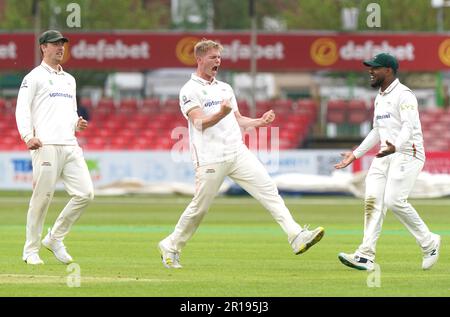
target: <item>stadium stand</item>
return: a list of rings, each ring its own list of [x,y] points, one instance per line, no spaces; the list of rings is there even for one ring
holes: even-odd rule
[[[88,108],[92,116],[88,129],[78,133],[79,142],[82,147],[89,150],[168,150],[181,140],[180,133],[187,133],[187,122],[180,112],[177,99],[169,99],[164,101],[154,98],[140,100],[134,99],[125,99],[118,101],[110,99],[100,99],[96,105],[88,98],[82,98],[83,105]],[[260,143],[270,141],[270,137],[277,133],[280,139],[279,144],[279,149],[290,149],[301,148],[312,132],[314,126],[319,120],[319,103],[312,99],[301,99],[297,100],[283,99],[274,100],[258,101],[256,105],[257,114],[260,115],[271,109],[275,111],[277,118],[271,127],[279,129],[257,129],[255,133]],[[420,111],[423,132],[427,151],[447,151],[450,147],[450,111],[438,108],[431,108]],[[360,125],[365,122],[370,122],[373,109],[367,108],[367,104],[360,100],[328,100],[326,117],[327,123]],[[14,114],[16,99],[0,99],[0,150],[27,150],[17,131]],[[248,116],[250,112],[250,106],[244,99],[238,101],[241,114]],[[249,143],[249,132],[243,139],[248,146],[255,146]],[[174,130],[177,126],[182,130]]]

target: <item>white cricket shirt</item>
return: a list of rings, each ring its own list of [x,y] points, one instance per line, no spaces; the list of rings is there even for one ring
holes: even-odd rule
[[[73,76],[65,72],[60,68],[58,72],[43,62],[27,74],[23,80],[18,94],[16,110],[16,120],[19,132],[23,140],[27,142],[34,137],[39,138],[42,144],[71,145],[78,145],[75,135],[76,125],[78,120],[76,98],[76,83]]]
[[[235,116],[234,112],[238,110],[237,102],[233,90],[229,84],[213,79],[212,83],[207,81],[192,73],[190,80],[181,88],[179,96],[179,100],[182,113],[188,121],[189,131],[190,147],[191,153],[194,163],[198,166],[214,163],[224,162],[233,159],[243,145],[241,130]],[[216,124],[202,131],[197,130],[187,115],[189,111],[195,107],[199,107],[205,115],[210,115],[219,111],[223,100],[231,98],[232,111]]]
[[[384,92],[380,91],[375,100],[373,128],[358,148],[353,152],[356,158],[361,157],[376,144],[381,141],[381,149],[386,147],[386,140],[394,144],[397,152],[412,156],[425,162],[425,153],[423,143],[423,138],[418,109],[418,103],[416,98],[412,91],[406,86],[402,84],[396,78]]]

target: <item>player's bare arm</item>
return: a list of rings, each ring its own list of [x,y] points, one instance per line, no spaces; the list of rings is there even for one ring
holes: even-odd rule
[[[31,150],[35,150],[41,147],[42,147],[42,145],[41,141],[37,138],[31,138],[26,144],[28,149]]]
[[[217,123],[231,112],[232,108],[230,100],[223,100],[219,111],[213,114],[209,115],[205,115],[203,111],[199,107],[195,107],[189,111],[187,115],[191,121],[194,125],[196,129],[202,131],[217,124]]]
[[[356,158],[353,152],[349,151],[347,152],[341,153],[341,155],[343,158],[340,162],[334,165],[335,168],[338,169],[342,169],[346,167],[352,163]]]
[[[275,114],[273,110],[270,110],[266,112],[259,118],[255,118],[257,119],[246,117],[241,115],[239,111],[235,111],[235,116],[237,120],[240,127],[245,129],[255,127],[262,127],[267,126],[272,123],[275,119]]]
[[[384,157],[391,154],[395,153],[396,149],[395,146],[388,141],[386,141],[386,143],[387,147],[383,150],[377,153],[376,156],[378,158]]]

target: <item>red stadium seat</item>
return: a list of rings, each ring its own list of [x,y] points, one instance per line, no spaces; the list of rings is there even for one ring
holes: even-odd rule
[[[293,101],[290,99],[276,99],[278,100],[273,100],[271,103],[271,110],[272,108],[275,112],[276,113],[291,113],[293,110]]]
[[[271,105],[270,101],[256,101],[256,116],[259,117],[272,108],[272,103]]]
[[[17,100],[17,98],[11,98],[7,103],[7,107],[9,110],[9,112],[14,113],[15,111]]]
[[[137,113],[138,109],[138,104],[136,99],[123,99],[122,101],[121,99],[119,106],[119,110],[118,108],[119,113],[124,114],[131,115]]]
[[[424,126],[429,126],[433,124],[436,120],[436,118],[434,114],[427,111],[421,111],[419,112],[420,120],[423,128]]]
[[[94,111],[95,112],[97,112],[105,114],[114,114],[116,110],[116,108],[113,100],[111,99],[102,98],[98,103]]]
[[[311,99],[299,99],[296,104],[294,108],[295,113],[307,114],[312,120],[314,123],[317,119],[319,110],[319,106],[317,102],[315,100]]]
[[[0,113],[4,113],[6,110],[6,108],[7,104],[5,99],[0,98]]]
[[[84,97],[80,99],[81,104],[85,107],[89,109],[92,109],[94,106],[91,98],[88,98]]]
[[[160,111],[160,100],[157,98],[150,98],[142,100],[142,104],[140,110],[141,113],[159,113]]]
[[[15,114],[10,112],[5,112],[7,113],[0,113],[0,121],[2,121],[6,129],[10,129],[14,128],[15,129],[17,128],[16,123]]]
[[[368,111],[365,102],[362,100],[350,100],[347,105],[348,117],[348,122],[354,124],[360,124],[366,121],[368,121]]]
[[[243,99],[241,100],[237,100],[238,108],[241,115],[245,116],[249,116],[250,114],[250,107],[247,101]]]
[[[342,100],[330,100],[328,101],[327,110],[326,121],[329,123],[334,123],[341,124],[346,122],[347,118],[347,105],[346,101]]]
[[[179,100],[177,99],[167,99],[161,106],[161,112],[166,113],[180,113],[180,109]]]
[[[447,140],[441,139],[431,139],[433,140],[429,140],[425,145],[425,151],[428,152],[439,152],[443,151],[447,152],[449,148],[449,143]]]

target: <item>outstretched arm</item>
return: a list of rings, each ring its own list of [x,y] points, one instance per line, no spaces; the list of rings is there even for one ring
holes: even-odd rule
[[[270,110],[265,113],[259,118],[251,118],[244,116],[241,115],[239,111],[235,111],[234,113],[239,126],[245,129],[255,127],[261,127],[266,126],[273,122],[275,118],[275,114],[273,110]]]
[[[346,167],[352,163],[356,158],[353,152],[349,151],[347,152],[341,153],[341,155],[343,158],[340,162],[334,165],[335,168],[338,169],[342,169]]]
[[[343,158],[340,162],[333,166],[337,169],[341,169],[346,167],[352,163],[353,161],[362,156],[368,151],[376,144],[379,142],[379,136],[377,128],[373,128],[369,133],[360,145],[353,152],[351,151],[340,153]]]

